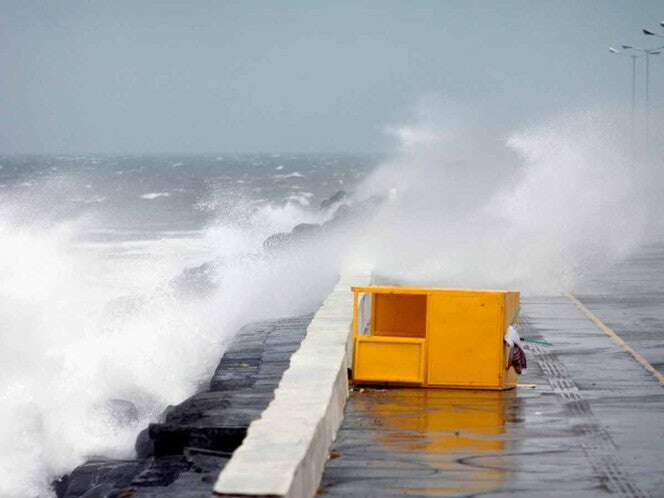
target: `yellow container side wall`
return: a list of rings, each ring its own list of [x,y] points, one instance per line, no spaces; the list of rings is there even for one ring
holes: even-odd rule
[[[428,368],[427,381],[429,385],[502,388],[505,368],[503,343],[504,329],[504,309],[505,293],[489,292],[478,292],[461,294],[432,293],[429,298],[428,307],[427,339],[428,343]]]
[[[426,330],[426,307],[427,299],[425,295],[375,294],[373,310],[373,334],[377,336],[408,337],[424,338]]]

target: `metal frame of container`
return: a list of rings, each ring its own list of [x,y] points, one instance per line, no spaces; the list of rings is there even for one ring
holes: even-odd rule
[[[352,380],[356,383],[402,384],[429,387],[502,390],[516,387],[517,375],[513,368],[507,368],[510,349],[503,341],[506,328],[516,319],[519,305],[519,291],[370,286],[366,287],[353,287],[353,353]],[[366,302],[362,296],[370,296],[371,316],[370,322],[360,328],[361,314],[360,306],[365,309]]]

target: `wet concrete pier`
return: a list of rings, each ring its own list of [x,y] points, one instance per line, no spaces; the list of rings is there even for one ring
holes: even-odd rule
[[[526,298],[522,304],[521,334],[552,345],[532,343],[528,346],[529,368],[520,379],[522,386],[515,391],[497,392],[439,390],[354,388],[348,403],[345,417],[323,476],[320,494],[326,496],[459,496],[588,497],[612,495],[629,497],[664,496],[664,387],[619,346],[612,341],[566,297]]]

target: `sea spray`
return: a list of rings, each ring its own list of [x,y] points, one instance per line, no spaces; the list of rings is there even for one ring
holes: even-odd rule
[[[150,422],[156,420],[167,405],[178,403],[194,392],[214,368],[226,341],[245,322],[311,311],[333,285],[339,260],[338,250],[317,240],[291,246],[288,251],[267,252],[261,243],[275,231],[288,231],[301,222],[323,222],[331,216],[329,210],[303,210],[298,203],[246,203],[224,212],[193,236],[97,243],[89,241],[85,233],[105,231],[90,218],[59,220],[34,217],[32,223],[13,214],[40,200],[20,195],[5,203],[0,211],[0,276],[1,280],[0,377],[0,470],[6,477],[0,484],[0,497],[50,496],[50,481],[93,456],[131,458],[136,434]],[[211,266],[211,285],[202,292],[184,292],[174,282],[185,270],[203,262]]]
[[[497,138],[481,127],[455,124],[443,117],[439,123],[434,123],[429,114],[424,122],[392,131],[402,140],[395,158],[375,170],[358,189],[357,197],[392,191],[391,201],[384,204],[363,237],[364,244],[356,256],[371,261],[378,276],[391,281],[465,287],[514,287],[529,293],[557,293],[570,290],[585,273],[600,271],[612,262],[623,257],[645,240],[653,213],[657,212],[657,203],[644,198],[645,186],[661,176],[657,168],[645,162],[635,164],[630,156],[626,132],[617,114],[595,111],[557,117],[520,131]]]

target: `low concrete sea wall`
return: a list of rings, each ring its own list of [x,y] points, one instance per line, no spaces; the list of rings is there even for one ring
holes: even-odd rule
[[[334,289],[316,313],[298,350],[292,355],[289,366],[276,389],[274,398],[260,417],[249,426],[246,438],[219,475],[214,488],[215,494],[225,497],[254,496],[287,497],[312,497],[316,494],[330,449],[343,418],[344,407],[348,396],[348,382],[347,373],[350,363],[349,348],[352,320],[352,298],[351,285],[369,285],[371,278],[370,272],[355,272],[342,275]]]
[[[315,314],[253,323],[242,327],[223,355],[208,386],[181,403],[166,410],[161,419],[144,430],[138,438],[136,458],[126,460],[93,458],[56,481],[54,487],[58,498],[110,498],[116,496],[155,498],[193,496],[281,496],[298,497],[313,496],[317,491],[330,449],[342,420],[348,392],[347,370],[350,358],[352,307],[351,285],[366,285],[370,279],[368,273],[342,277]]]

